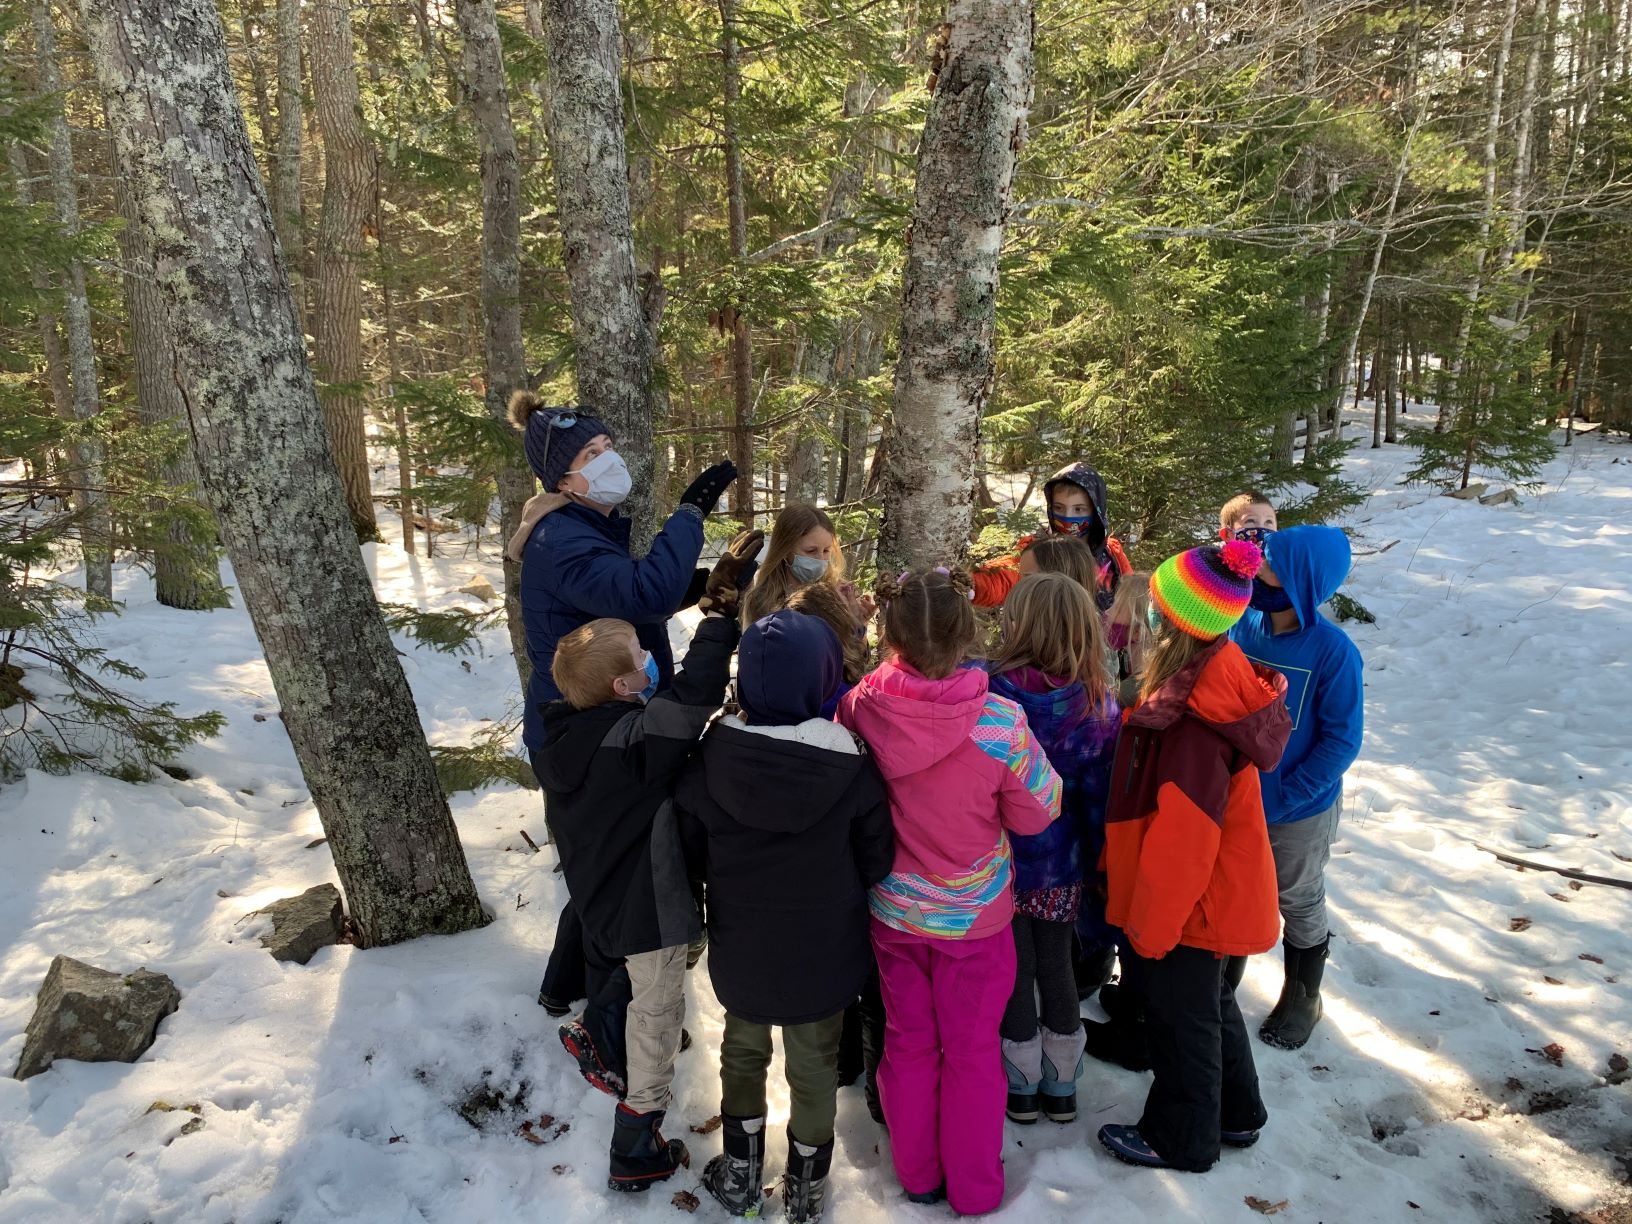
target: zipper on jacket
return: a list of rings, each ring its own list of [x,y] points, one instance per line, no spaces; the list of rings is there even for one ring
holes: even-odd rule
[[[1130,761],[1127,779],[1124,788],[1124,794],[1130,793],[1133,788],[1134,781],[1137,776],[1139,756],[1142,740],[1141,735],[1135,734],[1130,751]]]

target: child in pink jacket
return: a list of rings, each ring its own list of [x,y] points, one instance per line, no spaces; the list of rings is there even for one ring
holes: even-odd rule
[[[1014,981],[1012,862],[1007,832],[1037,834],[1059,815],[1061,784],[1015,702],[987,693],[987,673],[966,663],[978,637],[967,575],[940,569],[880,582],[884,641],[892,656],[841,701],[838,720],[864,738],[886,780],[896,840],[893,872],[870,893],[873,939],[887,1018],[885,1049],[877,1076],[896,1172],[911,1201],[932,1203],[945,1197],[959,1214],[984,1214],[1000,1206],[1004,1183],[1000,1156],[1007,1082],[1001,1062],[999,1023]]]

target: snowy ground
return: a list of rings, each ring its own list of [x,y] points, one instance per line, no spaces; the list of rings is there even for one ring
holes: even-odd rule
[[[1632,446],[1590,436],[1549,466],[1545,487],[1516,506],[1485,507],[1399,486],[1406,450],[1355,451],[1350,471],[1373,496],[1349,518],[1359,560],[1348,588],[1379,620],[1353,630],[1367,660],[1368,731],[1331,872],[1335,930],[1325,1022],[1302,1052],[1257,1051],[1271,1122],[1261,1143],[1200,1177],[1123,1168],[1092,1142],[1098,1124],[1137,1118],[1147,1079],[1094,1064],[1081,1083],[1082,1118],[1073,1126],[1009,1127],[1004,1220],[1255,1218],[1247,1197],[1279,1205],[1286,1221],[1533,1220],[1625,1200],[1632,1152],[1632,1085],[1606,1085],[1609,1056],[1632,1051],[1632,892],[1500,865],[1475,839],[1539,860],[1632,879],[1632,682]],[[610,1104],[577,1079],[534,997],[563,891],[548,852],[532,855],[519,831],[544,839],[538,797],[505,787],[452,800],[472,870],[498,920],[482,931],[369,952],[329,947],[305,967],[276,964],[257,944],[257,906],[334,877],[317,818],[276,715],[277,703],[244,612],[180,613],[157,606],[141,573],[121,571],[118,594],[129,610],[105,629],[111,650],[147,669],[149,694],[228,714],[227,731],[182,759],[193,779],[133,786],[96,778],[34,775],[0,794],[0,1064],[15,1066],[36,990],[54,953],[125,971],[143,965],[172,975],[184,1001],[135,1065],[62,1063],[25,1083],[0,1079],[0,1220],[287,1224],[674,1219],[673,1190],[692,1188],[719,1138],[692,1134],[693,1170],[642,1200],[603,1189]],[[518,700],[501,627],[468,662],[402,646],[431,740],[455,744]],[[946,1210],[907,1206],[888,1168],[887,1143],[853,1088],[841,1094],[833,1221],[940,1220]],[[426,561],[384,545],[369,550],[383,599],[442,607],[471,605],[455,588],[494,567],[491,553]],[[671,1135],[716,1113],[719,1016],[702,973],[692,976],[694,1049],[681,1058]],[[478,1131],[454,1107],[485,1085],[526,1101]],[[1249,1021],[1263,1015],[1280,983],[1276,956],[1255,960],[1241,991]],[[540,1147],[513,1134],[521,1119],[553,1116]],[[155,1101],[200,1107],[203,1127],[181,1135],[188,1112],[147,1112]],[[785,1118],[786,1092],[773,1081],[773,1126]],[[1561,1067],[1532,1051],[1562,1045]],[[699,1218],[722,1218],[705,1193]]]

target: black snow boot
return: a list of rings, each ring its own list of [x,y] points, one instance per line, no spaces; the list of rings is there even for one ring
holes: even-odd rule
[[[1282,993],[1277,1003],[1260,1027],[1259,1036],[1265,1043],[1282,1049],[1298,1049],[1305,1045],[1324,1012],[1320,992],[1330,940],[1329,936],[1314,948],[1300,949],[1283,942],[1285,965],[1285,980]]]
[[[722,1113],[724,1153],[709,1160],[704,1170],[703,1183],[708,1192],[732,1215],[739,1217],[757,1217],[760,1213],[764,1158],[764,1117],[741,1118]]]
[[[1074,942],[1073,971],[1078,991],[1079,1001],[1088,999],[1111,979],[1116,960],[1116,949],[1114,945],[1083,947]]]
[[[1146,1028],[1143,1002],[1140,996],[1124,982],[1119,986],[1111,982],[1100,990],[1100,1001],[1110,1018],[1107,1022],[1099,1023],[1084,1018],[1085,1052],[1098,1060],[1113,1063],[1131,1071],[1144,1072],[1152,1069]]]
[[[666,1111],[656,1110],[639,1114],[620,1103],[615,1112],[613,1137],[611,1142],[608,1187],[614,1191],[639,1192],[649,1189],[653,1183],[667,1179],[680,1167],[689,1167],[689,1152],[680,1140],[664,1140],[659,1130]]]
[[[785,1219],[796,1224],[813,1224],[821,1219],[825,1203],[825,1187],[831,1164],[834,1144],[831,1140],[820,1146],[807,1145],[797,1140],[790,1130],[787,1166],[782,1186]]]

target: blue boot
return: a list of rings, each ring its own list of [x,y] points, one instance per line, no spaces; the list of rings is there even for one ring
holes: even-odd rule
[[[1080,1023],[1071,1034],[1056,1033],[1044,1027],[1041,1031],[1042,1061],[1040,1091],[1042,1111],[1052,1122],[1065,1123],[1073,1122],[1077,1117],[1076,1082],[1083,1072],[1086,1034]]]
[[[1043,1078],[1043,1036],[1039,1034],[1025,1041],[1017,1042],[1005,1039],[1001,1041],[1003,1063],[1008,1083],[1007,1116],[1016,1123],[1033,1125],[1039,1116],[1039,1091]]]

